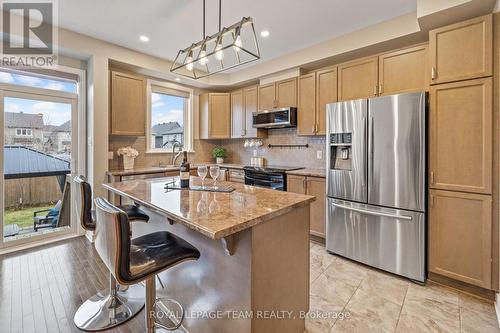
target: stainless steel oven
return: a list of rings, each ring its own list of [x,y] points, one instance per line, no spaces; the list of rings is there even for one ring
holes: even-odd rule
[[[273,189],[275,190],[286,191],[286,186],[287,182],[286,177],[286,171],[292,170],[301,169],[300,167],[266,167],[244,166],[245,178],[245,184],[255,186]]]
[[[253,128],[274,128],[297,127],[297,109],[294,107],[286,107],[288,108],[275,109],[267,111],[261,111],[253,113]]]

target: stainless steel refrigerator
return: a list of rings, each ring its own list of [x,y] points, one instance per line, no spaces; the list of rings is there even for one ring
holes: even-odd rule
[[[327,109],[327,208],[326,247],[328,251],[420,282],[425,282],[426,276],[425,266],[426,194],[426,93],[409,93],[328,104]]]

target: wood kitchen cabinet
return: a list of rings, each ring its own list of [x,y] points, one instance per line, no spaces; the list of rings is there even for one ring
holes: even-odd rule
[[[231,100],[231,138],[240,138],[244,136],[245,127],[244,122],[245,124],[245,113],[243,103],[243,90],[236,90],[238,91],[231,92],[230,96]]]
[[[110,131],[111,135],[126,136],[145,136],[146,102],[146,80],[142,77],[115,71],[111,71],[110,86],[111,93],[110,108]]]
[[[315,201],[311,203],[310,214],[310,234],[318,237],[325,238],[326,214],[326,210],[325,206],[326,202],[326,182],[325,178],[308,176],[287,175],[287,191],[300,194],[306,194],[317,197]]]
[[[259,111],[270,110],[271,110],[276,107],[275,102],[275,82],[264,85],[259,85],[258,88],[258,107]]]
[[[429,145],[429,188],[476,193],[491,194],[492,188],[492,120],[492,78],[486,78],[432,86],[430,90]]]
[[[326,134],[326,105],[338,101],[337,80],[337,67],[321,70],[316,72],[316,128],[315,135],[322,135]]]
[[[231,138],[261,138],[266,137],[267,133],[263,130],[259,129],[253,127],[253,112],[257,112],[258,96],[257,86],[251,86],[231,93]]]
[[[324,135],[326,132],[326,105],[337,101],[337,68],[331,68],[300,76],[298,79],[298,117],[297,131],[298,135]]]
[[[225,139],[231,137],[231,97],[230,93],[206,93],[201,95],[200,96],[200,139]]]
[[[384,54],[379,56],[379,95],[391,95],[393,94],[428,90],[428,77],[427,70],[428,48],[426,44],[418,46]]]
[[[436,29],[429,32],[430,67],[429,72],[433,84],[477,78],[492,75],[492,66],[493,54],[492,56],[493,32],[492,15],[487,15]]]
[[[297,107],[297,80],[294,76],[294,78],[287,79],[276,82],[276,104],[278,108],[289,107]]]
[[[297,80],[294,76],[294,78],[287,79],[263,85],[258,85],[258,107],[259,111],[270,110],[274,108],[289,107],[297,107]]]
[[[378,95],[378,57],[370,57],[349,62],[338,65],[338,99],[342,101],[363,98],[373,97]]]
[[[491,288],[492,252],[491,244],[492,222],[492,198],[488,195],[484,195],[435,190],[431,190],[429,200],[429,271],[434,273],[477,286],[489,289]]]
[[[297,121],[297,135],[314,135],[316,131],[316,73],[311,73],[309,74],[300,76],[298,79],[298,98]]]

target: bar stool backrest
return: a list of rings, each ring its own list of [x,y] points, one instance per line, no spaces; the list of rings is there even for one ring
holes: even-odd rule
[[[81,175],[74,177],[74,181],[80,185],[80,197],[81,203],[80,222],[82,226],[85,230],[93,231],[95,228],[95,222],[92,217],[92,192],[91,185],[87,182],[85,177]]]
[[[125,280],[129,274],[130,260],[130,227],[128,217],[126,213],[108,202],[105,198],[95,198],[96,211],[95,248],[103,261],[109,270],[120,284],[130,284],[130,281]]]

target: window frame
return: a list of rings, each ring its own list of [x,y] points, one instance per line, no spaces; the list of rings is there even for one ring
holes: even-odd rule
[[[194,94],[193,89],[180,85],[169,82],[147,79],[147,96],[146,119],[146,154],[159,154],[157,153],[165,154],[172,153],[171,149],[163,148],[155,148],[151,146],[151,130],[152,108],[152,93],[155,93],[154,85],[155,86],[176,90],[187,93],[189,96],[185,102],[183,117],[184,136],[183,149],[190,153],[194,153],[194,149],[193,141],[194,143],[193,118]],[[159,90],[158,93],[162,93]]]

